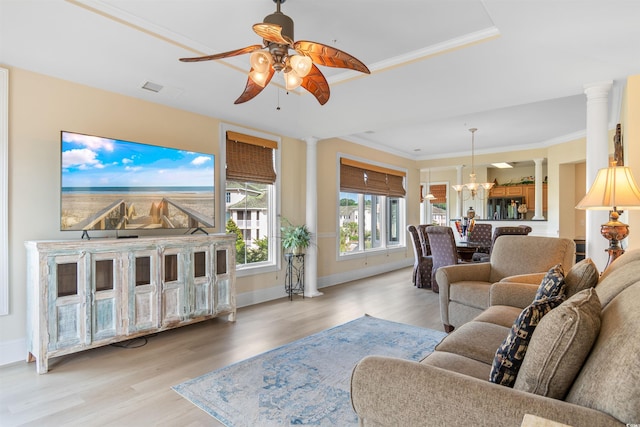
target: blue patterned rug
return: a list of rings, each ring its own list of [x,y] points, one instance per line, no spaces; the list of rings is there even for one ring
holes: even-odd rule
[[[342,325],[317,333],[248,359],[211,372],[173,387],[181,395],[229,427],[252,426],[277,426],[296,425],[341,426],[357,425],[358,421],[350,402],[350,377],[355,364],[366,355],[382,355],[419,361],[432,351],[446,333],[365,316]]]

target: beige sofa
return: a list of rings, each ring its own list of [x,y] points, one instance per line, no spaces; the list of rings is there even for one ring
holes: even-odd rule
[[[544,273],[551,267],[559,263],[567,270],[575,263],[575,243],[572,239],[550,237],[505,235],[496,240],[488,263],[472,263],[461,266],[448,266],[437,269],[436,280],[440,287],[439,292],[441,317],[445,331],[450,332],[455,328],[473,319],[489,306],[489,296],[491,285],[510,276],[537,273],[527,279],[539,283]]]
[[[532,301],[537,285],[504,282],[491,286],[491,306],[474,320],[457,329],[443,340],[430,355],[420,362],[375,356],[366,357],[355,367],[351,382],[351,400],[362,426],[520,426],[526,413],[571,426],[619,426],[640,424],[640,250],[629,251],[619,258],[598,278],[597,268],[587,275],[590,260],[579,262],[566,274],[567,294],[588,282],[598,282],[597,286],[577,293],[544,316],[534,331],[513,388],[488,381],[494,355],[524,305]],[[551,377],[564,369],[575,370],[575,377],[557,377],[566,382],[562,397],[547,397],[538,389],[526,391],[535,369],[550,369]],[[561,343],[549,329],[556,327],[571,343],[582,341],[577,338],[592,331],[592,341],[585,346],[583,360],[577,357],[578,351],[569,347],[558,353]],[[600,301],[590,317],[579,311],[568,315],[585,294]],[[575,329],[565,328],[566,321],[579,324],[587,319],[597,322]],[[556,359],[543,357],[549,351]]]

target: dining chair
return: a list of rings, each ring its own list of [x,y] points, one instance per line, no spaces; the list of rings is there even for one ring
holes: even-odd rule
[[[532,230],[531,226],[523,225],[519,225],[517,226],[506,226],[496,227],[493,233],[491,241],[490,249],[488,254],[478,256],[474,261],[481,262],[488,262],[490,259],[490,255],[495,244],[496,239],[501,236],[508,235],[528,235]]]
[[[426,234],[426,228],[431,226],[434,224],[420,224],[417,228],[419,237],[424,255],[429,256],[431,255],[431,251],[429,241],[428,243],[428,238]]]
[[[474,227],[469,234],[468,241],[478,245],[478,250],[472,255],[472,261],[477,262],[481,262],[485,257],[487,262],[492,242],[492,225],[487,223],[480,223],[476,222]]]
[[[411,240],[414,251],[414,265],[412,279],[412,283],[419,288],[430,288],[432,285],[432,259],[431,255],[427,255],[420,238],[418,229],[413,225],[408,225],[407,230],[411,236]]]
[[[451,227],[433,225],[425,229],[430,244],[432,261],[431,287],[434,292],[439,292],[439,288],[435,278],[437,269],[444,266],[459,264],[459,256],[456,247],[455,238]]]

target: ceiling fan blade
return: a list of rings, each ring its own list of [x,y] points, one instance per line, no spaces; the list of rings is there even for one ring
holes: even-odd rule
[[[303,79],[301,85],[302,87],[315,96],[319,103],[323,105],[329,100],[330,94],[330,88],[324,76],[315,64],[312,64],[312,70]]]
[[[243,48],[227,52],[211,55],[199,57],[189,58],[180,58],[179,60],[183,62],[193,62],[213,60],[221,59],[240,55],[252,52],[263,48],[263,45],[252,45]]]
[[[233,104],[238,104],[243,103],[252,99],[256,96],[268,85],[274,74],[275,70],[271,67],[269,75],[265,83],[264,88],[254,82],[251,78],[247,77],[247,83],[244,91],[238,99]],[[254,70],[251,68],[250,72]]]
[[[280,25],[267,23],[259,23],[253,25],[254,32],[265,40],[278,44],[293,46],[293,41],[288,37],[281,34],[282,28]]]
[[[366,65],[356,58],[345,52],[335,48],[320,43],[309,41],[296,41],[292,47],[299,53],[310,57],[314,63],[326,66],[333,67],[351,69],[365,73],[370,75],[370,72]]]

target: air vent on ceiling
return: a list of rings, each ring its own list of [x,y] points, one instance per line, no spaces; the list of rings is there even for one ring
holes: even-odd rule
[[[163,88],[163,86],[159,84],[148,81],[146,81],[142,86],[141,85],[142,89],[148,90],[156,93],[160,92]]]

